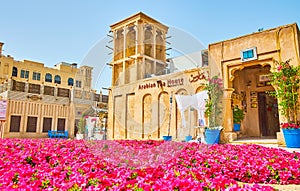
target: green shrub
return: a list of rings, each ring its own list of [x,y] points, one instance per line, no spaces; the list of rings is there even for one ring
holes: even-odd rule
[[[242,119],[243,120],[245,116],[244,110],[239,108],[238,106],[234,106],[233,111],[233,122],[238,124],[241,123]]]

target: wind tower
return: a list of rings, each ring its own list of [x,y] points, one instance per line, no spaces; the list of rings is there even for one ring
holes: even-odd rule
[[[110,64],[112,67],[112,86],[118,86],[128,84],[142,79],[151,77],[154,75],[161,75],[166,73],[166,35],[168,31],[168,27],[141,12],[136,14],[118,22],[110,26],[112,35],[108,35],[113,38],[113,59]]]

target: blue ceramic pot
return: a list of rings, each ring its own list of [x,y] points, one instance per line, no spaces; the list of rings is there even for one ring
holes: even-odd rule
[[[205,140],[207,144],[218,144],[220,139],[220,130],[216,129],[206,129],[205,132]]]
[[[287,148],[300,148],[300,129],[282,129]]]
[[[163,136],[163,140],[168,141],[172,141],[172,136]]]
[[[236,131],[240,131],[241,124],[237,124],[235,122],[234,125],[233,130]]]
[[[185,139],[186,142],[190,141],[191,139],[192,141],[192,136],[186,136]]]

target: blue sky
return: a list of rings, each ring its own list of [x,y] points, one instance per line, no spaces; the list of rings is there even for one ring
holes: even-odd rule
[[[5,43],[3,55],[11,55],[18,60],[22,60],[26,59],[41,62],[50,67],[62,61],[73,63],[74,62],[81,64],[84,60],[86,56],[95,45],[105,38],[108,33],[110,25],[136,13],[141,11],[168,26],[182,30],[194,37],[206,47],[211,43],[228,39],[255,32],[260,28],[267,29],[296,22],[300,25],[300,1],[296,0],[226,0],[193,0],[189,1],[169,0],[116,0],[112,1],[92,0],[87,1],[65,0],[51,0],[46,1],[32,0],[22,1],[12,0],[8,1],[0,0],[0,41]]]

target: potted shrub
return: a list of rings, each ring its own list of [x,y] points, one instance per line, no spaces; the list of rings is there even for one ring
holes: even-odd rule
[[[235,107],[234,105],[233,112],[233,120],[234,126],[233,130],[236,131],[240,131],[241,121],[244,119],[245,115],[244,110],[239,108],[237,105]]]
[[[285,121],[281,123],[281,126],[287,147],[294,148],[300,148],[300,133],[299,122],[297,117],[299,110],[299,98],[300,76],[300,66],[294,66],[290,64],[291,59],[281,62],[275,61],[275,67],[272,72],[270,76],[271,76],[271,83],[274,87],[275,91],[268,93],[277,98],[279,107],[281,114],[285,117]]]
[[[84,138],[85,128],[85,118],[83,117],[81,117],[77,126],[77,128],[76,139],[77,139],[79,140]]]
[[[206,106],[205,114],[208,118],[208,127],[206,127],[205,132],[205,137],[206,143],[211,144],[218,143],[220,139],[220,131],[224,128],[222,127],[223,117],[223,105],[222,101],[223,97],[223,86],[222,79],[217,76],[215,76],[211,78],[208,78],[208,82],[205,86],[205,90],[207,90],[209,98],[206,102]]]

